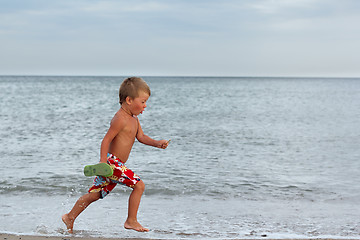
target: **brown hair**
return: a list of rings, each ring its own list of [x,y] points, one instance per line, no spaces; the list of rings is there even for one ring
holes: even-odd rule
[[[137,77],[129,77],[124,80],[121,85],[119,91],[119,103],[121,104],[125,102],[127,97],[129,97],[133,99],[139,96],[139,91],[143,91],[150,95],[151,95],[151,92],[149,87],[145,81],[141,78]]]

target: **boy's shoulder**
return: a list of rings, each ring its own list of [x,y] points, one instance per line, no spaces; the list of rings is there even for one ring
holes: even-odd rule
[[[110,123],[111,128],[112,127],[115,127],[119,129],[120,129],[126,126],[126,120],[119,111],[113,116],[113,117]]]
[[[118,113],[117,111],[111,121],[111,125],[116,125],[125,127],[126,125],[131,124],[132,120],[131,122],[132,119],[127,116],[121,111],[119,109]],[[137,117],[138,116],[133,116],[133,121],[134,119],[137,123],[139,121]]]

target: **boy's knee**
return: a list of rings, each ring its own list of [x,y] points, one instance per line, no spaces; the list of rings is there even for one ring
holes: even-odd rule
[[[143,181],[141,180],[135,185],[134,189],[140,190],[143,191],[145,190],[145,185]]]

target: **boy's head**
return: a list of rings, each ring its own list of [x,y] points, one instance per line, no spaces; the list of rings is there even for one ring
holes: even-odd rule
[[[149,87],[145,81],[141,78],[137,77],[131,77],[126,79],[125,79],[121,85],[119,91],[119,103],[122,104],[125,102],[127,97],[134,99],[139,96],[139,92],[142,91],[146,93],[150,96],[151,92]]]

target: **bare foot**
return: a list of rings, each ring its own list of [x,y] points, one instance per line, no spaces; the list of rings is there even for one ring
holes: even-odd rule
[[[74,220],[71,220],[68,215],[69,214],[64,214],[62,217],[62,221],[63,221],[67,228],[67,231],[72,234],[73,232],[73,228]]]
[[[130,229],[140,232],[147,232],[150,230],[146,228],[145,228],[139,223],[137,221],[133,221],[127,220],[126,221],[124,225],[125,230],[126,229]]]

